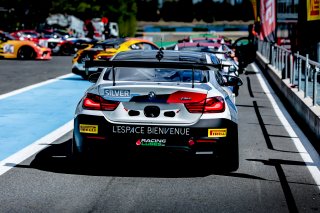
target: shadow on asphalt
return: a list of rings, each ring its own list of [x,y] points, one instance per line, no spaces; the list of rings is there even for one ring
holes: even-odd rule
[[[73,159],[70,154],[71,139],[59,144],[53,144],[38,153],[30,164],[31,165],[16,165],[15,168],[30,168],[57,173],[97,176],[111,176],[134,177],[170,177],[174,178],[197,177],[202,177],[212,175],[217,175],[244,178],[265,180],[262,178],[247,174],[227,172],[223,170],[220,165],[214,165],[213,163],[204,160],[198,161],[175,155],[160,153],[140,153],[135,155],[121,154],[122,155],[111,154],[108,156],[98,157],[89,159],[83,162]]]

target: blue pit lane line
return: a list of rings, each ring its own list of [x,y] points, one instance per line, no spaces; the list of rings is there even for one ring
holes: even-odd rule
[[[74,114],[77,104],[87,88],[93,84],[77,76],[69,76],[58,80],[13,96],[8,97],[0,100],[0,161],[1,161],[20,150],[38,140],[73,119]]]

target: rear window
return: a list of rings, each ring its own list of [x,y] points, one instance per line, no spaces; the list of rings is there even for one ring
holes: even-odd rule
[[[192,75],[193,70],[179,69],[157,68],[140,68],[124,67],[119,68],[114,68],[115,77],[115,81],[124,81],[147,82],[192,82],[192,78],[194,78],[195,83],[206,83],[208,80],[208,72],[201,70],[194,70],[194,77]],[[113,80],[113,73],[111,68],[108,68],[103,78],[105,80]]]

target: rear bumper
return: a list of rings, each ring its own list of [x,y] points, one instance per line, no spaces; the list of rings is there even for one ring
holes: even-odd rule
[[[104,117],[83,115],[78,115],[74,121],[74,130],[75,144],[79,152],[82,152],[93,147],[99,147],[100,150],[117,150],[121,151],[134,150],[149,150],[154,149],[162,151],[179,152],[183,152],[194,155],[213,155],[218,157],[225,154],[231,149],[237,149],[238,145],[238,129],[237,124],[227,119],[202,120],[191,126],[173,126],[129,125],[113,124],[106,121]]]

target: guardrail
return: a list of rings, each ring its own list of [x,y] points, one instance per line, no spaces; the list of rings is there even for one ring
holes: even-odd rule
[[[263,41],[258,40],[258,50],[269,62],[269,64],[273,66],[278,74],[283,79],[290,79],[290,83],[293,88],[298,88],[298,91],[304,91],[304,98],[308,97],[312,98],[313,106],[320,105],[320,63],[310,60],[308,54],[305,56],[300,55],[299,52],[294,53],[278,45]]]

